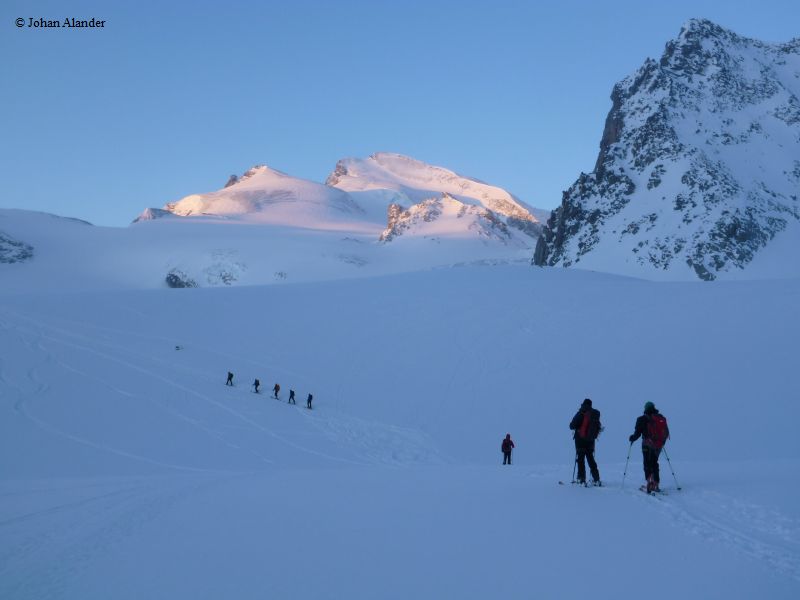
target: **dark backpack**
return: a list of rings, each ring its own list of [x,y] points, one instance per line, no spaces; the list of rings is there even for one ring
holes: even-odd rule
[[[666,443],[668,436],[667,420],[662,414],[654,414],[649,416],[647,423],[647,435],[645,441],[646,445],[658,450],[660,450]]]

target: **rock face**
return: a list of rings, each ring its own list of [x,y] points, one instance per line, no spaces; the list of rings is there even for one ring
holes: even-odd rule
[[[225,188],[231,187],[239,182],[239,176],[236,174],[231,174],[229,178],[224,187]]]
[[[165,282],[169,288],[192,288],[197,287],[197,283],[185,273],[178,269],[172,269],[165,278]]]
[[[26,261],[32,259],[34,248],[30,245],[15,239],[9,235],[0,231],[0,263],[5,264],[17,263]]]
[[[483,207],[465,204],[447,194],[442,194],[441,197],[425,200],[406,209],[397,204],[390,205],[388,209],[387,227],[380,237],[380,242],[389,242],[408,232],[419,235],[444,236],[455,230],[450,223],[463,220],[464,225],[454,231],[469,231],[477,237],[486,240],[492,240],[507,244],[512,242],[513,238],[506,223],[490,210]]]
[[[167,210],[156,208],[146,208],[137,218],[132,221],[132,223],[137,223],[145,221],[150,221],[166,217],[170,217],[174,216],[173,213]]]
[[[615,86],[594,172],[581,175],[563,195],[561,206],[553,212],[534,252],[535,265],[572,266],[653,277],[713,279],[747,267],[758,252],[778,236],[800,237],[800,38],[785,44],[769,44],[745,38],[705,20],[689,20],[677,38],[667,44],[660,62],[648,59],[639,70]]]

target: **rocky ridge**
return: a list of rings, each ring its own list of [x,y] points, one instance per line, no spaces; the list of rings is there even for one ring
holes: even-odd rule
[[[683,28],[678,38],[668,43],[659,61],[648,59],[640,69],[613,87],[612,106],[607,118],[594,171],[583,175],[563,194],[561,206],[553,212],[534,252],[535,265],[573,266],[656,277],[667,271],[673,277],[696,277],[708,281],[735,270],[745,269],[759,251],[779,235],[800,236],[800,38],[785,44],[770,44],[740,36],[706,20],[691,20]]]

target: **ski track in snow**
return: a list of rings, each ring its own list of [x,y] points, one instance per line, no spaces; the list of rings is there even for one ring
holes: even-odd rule
[[[714,491],[678,490],[666,488],[667,495],[648,495],[638,490],[635,485],[621,489],[618,485],[612,484],[598,488],[590,487],[591,493],[622,493],[621,502],[628,498],[643,503],[674,527],[712,543],[725,545],[766,565],[771,569],[800,581],[800,520],[789,518],[778,511]],[[528,473],[527,477],[557,479],[564,468],[546,465]],[[571,486],[567,479],[564,485]]]
[[[444,461],[425,434],[416,430],[394,426],[378,425],[373,422],[353,417],[338,416],[334,418],[309,413],[314,412],[299,408],[298,409],[313,425],[325,435],[336,441],[361,446],[363,454],[374,463],[402,466],[415,463],[434,464],[443,464]]]
[[[247,423],[253,427],[299,450],[307,452],[335,461],[353,462],[346,459],[329,456],[301,446],[281,436],[238,411],[199,392],[129,361],[78,343],[57,338],[50,334],[40,333],[40,338],[78,350],[95,355],[107,360],[120,364],[133,370],[161,381],[188,394],[192,395],[205,401]],[[219,437],[203,426],[195,419],[188,417],[177,411],[171,411],[165,408],[163,404],[151,400],[163,409],[174,414],[191,425],[205,431],[215,437]],[[251,449],[247,450],[267,464],[274,464],[272,460]],[[50,330],[66,336],[81,337],[64,330],[55,328]],[[235,449],[241,448],[223,440],[226,444]],[[51,428],[53,432],[58,432],[56,428]],[[69,438],[77,439],[66,433]],[[93,374],[92,379],[98,379]],[[130,392],[129,396],[136,396]]]
[[[64,584],[75,579],[77,575],[92,568],[97,558],[113,547],[124,546],[126,540],[145,525],[185,500],[194,498],[206,488],[224,485],[240,474],[225,477],[215,476],[184,476],[169,479],[151,478],[101,494],[94,494],[82,499],[55,505],[41,510],[0,520],[0,533],[7,542],[5,551],[0,557],[0,598],[36,598],[61,597]]]
[[[667,496],[650,496],[638,491],[629,492],[644,501],[653,502],[659,512],[667,515],[671,523],[684,530],[712,542],[719,542],[734,548],[738,551],[767,564],[777,571],[800,581],[800,521],[789,518],[776,511],[751,503],[728,497],[718,492],[675,490]]]
[[[316,429],[323,432],[330,439],[361,447],[360,455],[367,457],[373,463],[400,465],[419,462],[441,464],[442,459],[426,435],[414,430],[342,415],[329,415],[321,416],[320,412],[311,413],[298,407],[300,414],[307,418]],[[180,370],[190,374],[192,380],[203,380],[212,386],[218,382],[201,371],[180,365],[171,365],[172,370]],[[105,346],[110,350],[135,356],[142,360],[155,362],[152,356],[139,353],[106,339]],[[158,339],[172,344],[173,340],[165,337],[151,338],[142,334],[114,328],[107,328],[94,325],[94,329],[100,331],[110,331],[118,337],[122,335],[134,335],[149,341]],[[228,360],[235,358],[237,362],[247,362],[263,368],[266,363],[224,354],[214,350],[206,350],[210,354],[221,356]],[[298,449],[308,452],[308,448],[300,446],[278,435],[280,440]],[[277,365],[283,373],[290,373],[294,372],[281,364]],[[332,459],[331,455],[321,454],[312,450],[312,454]],[[79,336],[87,342],[97,344],[97,340]],[[80,325],[77,321],[59,319],[59,321]],[[369,463],[361,461],[348,461],[353,464],[364,465]],[[352,371],[357,371],[357,366],[353,358]],[[341,396],[341,384],[335,393]],[[378,338],[380,334],[374,333],[371,338]]]
[[[39,340],[46,340],[78,351],[95,355],[161,381],[187,394],[200,399],[236,417],[249,427],[269,436],[292,448],[331,461],[363,466],[370,464],[391,464],[398,465],[422,462],[440,464],[441,459],[425,435],[417,431],[340,415],[323,417],[309,414],[304,409],[300,412],[318,429],[336,441],[342,441],[360,448],[358,453],[367,460],[356,460],[329,455],[304,446],[283,436],[247,415],[175,380],[164,376],[141,364],[145,362],[159,364],[156,358],[132,350],[107,339],[100,341],[59,327],[49,326],[46,333],[42,324],[27,316],[15,314],[17,318],[34,325],[36,330],[18,325],[16,329],[36,338],[34,351],[45,355],[47,363],[56,363],[63,368],[92,379],[113,392],[131,398],[137,398],[141,395],[120,388],[91,373],[87,373],[66,363],[44,348]],[[210,470],[166,463],[97,443],[61,430],[33,415],[22,406],[29,395],[20,390],[20,405],[16,407],[18,411],[44,430],[79,443],[159,466],[181,470],[201,472]],[[249,452],[266,464],[274,464],[273,460],[250,448],[244,448],[227,440],[225,436],[162,402],[150,397],[143,397],[164,412],[195,427],[233,449]],[[31,396],[43,393],[48,388],[33,371],[29,373],[29,379],[36,389]],[[192,380],[210,379],[206,374],[175,364],[171,369],[191,372]],[[130,333],[123,330],[114,330],[115,335],[126,335]],[[26,339],[26,346],[33,343]],[[171,342],[168,338],[159,338]]]
[[[18,391],[18,399],[15,403],[14,410],[43,430],[73,442],[142,462],[165,468],[194,472],[215,472],[212,470],[169,463],[116,448],[107,444],[101,444],[58,428],[31,413],[28,407],[29,399],[43,394],[49,389],[49,385],[43,382],[40,377],[36,375],[37,367],[32,367],[27,372],[27,378],[32,386],[32,392],[28,392],[15,385],[9,385]],[[47,371],[52,371],[52,364],[57,364],[63,368],[67,369],[103,383],[100,379],[93,375],[85,373],[68,365],[62,361],[56,358],[41,345],[40,339],[47,339],[66,344],[66,342],[41,334],[37,334],[28,330],[29,334],[38,336],[34,343],[26,339],[24,343],[32,350],[44,354],[46,363],[51,366]],[[158,406],[193,425],[213,435],[211,431],[203,427],[195,420],[168,409],[160,403],[154,401]],[[139,397],[134,393],[115,390],[124,395],[131,397]],[[237,447],[223,440],[222,441],[233,448]],[[114,390],[113,386],[107,385],[110,389]],[[73,345],[77,349],[84,349]]]

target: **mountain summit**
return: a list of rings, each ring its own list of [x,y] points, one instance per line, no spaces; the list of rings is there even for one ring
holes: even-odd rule
[[[520,244],[537,238],[541,231],[540,219],[545,211],[536,211],[505,190],[472,178],[464,177],[442,167],[433,166],[404,155],[389,153],[376,153],[365,159],[348,158],[338,162],[335,169],[326,180],[326,184],[363,198],[366,203],[381,202],[385,211],[389,201],[387,227],[381,237],[382,242],[390,241],[402,235],[421,235],[462,234],[465,230],[485,239],[493,239],[505,243],[513,240]]]
[[[133,222],[149,221],[170,216],[223,218],[253,223],[336,231],[349,229],[374,232],[374,240],[386,243],[401,237],[405,239],[419,237],[499,244],[521,248],[534,245],[542,226],[536,215],[542,216],[544,212],[530,207],[505,190],[399,154],[377,153],[366,159],[350,158],[340,160],[324,184],[297,178],[263,165],[253,167],[241,176],[232,175],[223,188],[214,192],[189,195],[160,209],[148,208]]]
[[[772,273],[792,270],[800,236],[800,38],[784,44],[770,44],[743,37],[706,20],[692,20],[685,24],[677,38],[668,43],[659,61],[648,59],[635,73],[615,85],[594,171],[580,176],[564,194],[560,207],[553,212],[534,254],[535,265],[572,266],[657,278],[713,280],[746,269],[752,272],[759,252],[775,244],[787,249],[770,257]]]
[[[335,222],[356,219],[364,212],[347,193],[312,181],[296,178],[264,165],[256,165],[244,173],[241,177],[231,176],[223,189],[213,192],[189,195],[175,202],[169,203],[162,209],[147,209],[137,220],[148,220],[170,214],[184,217],[200,215],[233,218],[247,217],[250,221],[283,225],[300,225],[311,228],[326,228]]]

